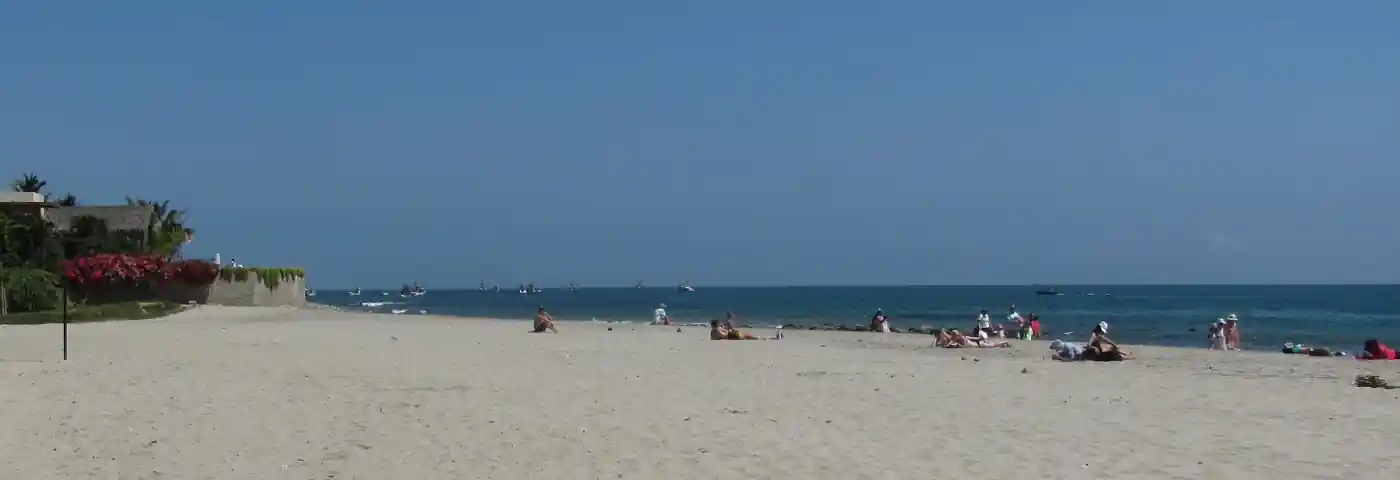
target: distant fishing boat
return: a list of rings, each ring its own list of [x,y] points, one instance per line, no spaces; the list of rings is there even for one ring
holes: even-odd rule
[[[400,297],[406,297],[421,296],[427,293],[427,290],[415,281],[411,287],[408,285],[403,285],[400,291]]]
[[[569,291],[572,292],[577,292],[578,288],[577,289],[577,285],[571,282],[568,286]]]
[[[1052,288],[1053,289],[1044,289],[1036,290],[1036,295],[1051,296],[1060,296],[1064,294]]]
[[[544,290],[537,288],[535,284],[531,283],[527,285],[521,285],[518,290],[518,293],[525,295],[533,295],[542,294]]]
[[[638,280],[633,288],[638,289],[644,289],[645,287],[642,281]]]
[[[694,286],[687,280],[687,281],[677,287],[679,292],[685,293],[686,292],[695,292],[696,290]]]
[[[310,297],[315,297],[316,295],[316,291],[312,289],[306,288],[304,288],[304,290],[305,296]]]
[[[357,286],[358,287],[354,290],[347,293],[351,296],[361,296],[361,289]]]

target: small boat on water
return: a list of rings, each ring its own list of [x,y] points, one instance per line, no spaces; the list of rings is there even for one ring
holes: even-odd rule
[[[567,287],[570,292],[577,292],[578,288],[576,284],[571,282]]]
[[[1036,290],[1036,295],[1049,296],[1060,296],[1064,294],[1052,288],[1050,289],[1044,289]]]
[[[316,296],[316,292],[314,289],[304,288],[304,290],[305,296],[310,297],[314,297]]]
[[[406,297],[421,296],[427,293],[427,290],[415,281],[411,287],[408,285],[403,285],[400,291],[400,297]]]
[[[518,293],[526,295],[533,295],[542,294],[544,290],[537,288],[535,284],[531,283],[527,285],[521,285],[519,288]]]
[[[354,290],[349,292],[349,296],[361,296],[361,289],[357,286],[358,287]]]
[[[645,287],[642,281],[638,280],[633,288],[638,289],[644,289]]]
[[[682,284],[678,286],[678,291],[683,293],[688,292],[695,292],[696,290],[694,286],[687,280],[687,281]]]

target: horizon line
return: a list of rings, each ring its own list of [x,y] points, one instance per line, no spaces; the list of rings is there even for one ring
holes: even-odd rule
[[[1391,287],[1400,286],[1400,283],[1084,283],[1038,284],[805,284],[783,285],[745,284],[725,285],[721,284],[700,286],[696,288],[745,289],[790,289],[813,288],[942,288],[956,287],[961,288],[1024,287],[1029,288],[1045,288],[1059,290],[1069,287],[1265,287],[1269,286],[1282,287]],[[349,290],[392,291],[399,290],[402,286],[389,288],[357,286],[359,287],[348,287],[312,288],[327,290]],[[636,289],[632,285],[593,285],[576,287],[581,290],[596,289]],[[478,287],[454,287],[427,288],[428,290],[457,291],[477,291]],[[645,286],[641,289],[665,289],[676,288],[671,286]],[[562,289],[568,286],[541,286],[535,285],[542,289]],[[502,291],[511,290],[502,287]]]

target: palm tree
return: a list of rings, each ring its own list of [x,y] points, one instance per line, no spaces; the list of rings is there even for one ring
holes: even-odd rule
[[[152,216],[147,230],[151,253],[165,256],[171,258],[179,256],[181,248],[194,235],[194,229],[186,227],[184,223],[185,211],[169,207],[169,201],[162,201],[158,202],[139,198],[127,197],[126,201],[129,206],[150,206],[152,210]]]
[[[15,192],[43,193],[43,189],[47,186],[47,182],[42,180],[34,173],[26,173],[18,180],[12,181],[11,186]]]

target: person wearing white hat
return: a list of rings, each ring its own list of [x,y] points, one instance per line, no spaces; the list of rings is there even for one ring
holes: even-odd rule
[[[1240,339],[1240,331],[1238,323],[1238,317],[1232,313],[1225,318],[1225,323],[1223,326],[1223,334],[1225,342],[1225,349],[1230,350],[1241,350]]]
[[[1225,328],[1226,320],[1223,318],[1219,318],[1210,326],[1210,334],[1209,338],[1210,342],[1210,348],[1213,350],[1222,350],[1226,349],[1226,341]]]
[[[1109,324],[1105,321],[1102,321],[1092,330],[1090,340],[1085,344],[1084,357],[1087,360],[1102,361],[1119,361],[1133,358],[1129,352],[1120,349],[1118,345],[1106,336]]]

